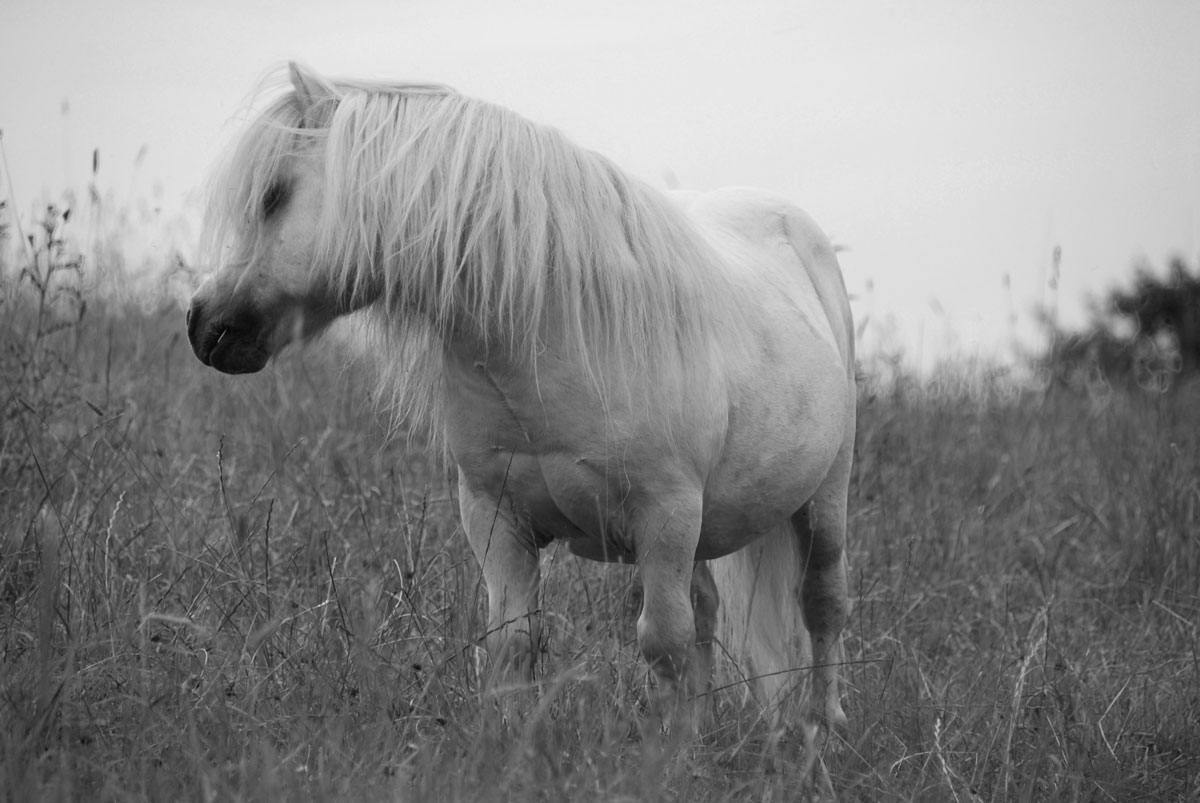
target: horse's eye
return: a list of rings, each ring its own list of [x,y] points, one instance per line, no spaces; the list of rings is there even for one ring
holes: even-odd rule
[[[264,218],[270,217],[272,214],[280,209],[286,200],[287,191],[284,185],[278,182],[274,182],[269,186],[264,194],[262,201],[262,209]]]

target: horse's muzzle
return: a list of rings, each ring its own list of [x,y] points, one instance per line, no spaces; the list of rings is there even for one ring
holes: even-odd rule
[[[210,315],[203,298],[194,297],[187,312],[186,322],[189,341],[196,357],[204,364],[222,372],[233,374],[257,372],[262,369],[270,358],[270,352],[260,342],[259,335],[261,327],[253,324],[249,321]]]

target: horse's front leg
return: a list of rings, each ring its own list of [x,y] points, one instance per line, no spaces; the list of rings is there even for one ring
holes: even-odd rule
[[[633,535],[643,593],[643,604],[637,627],[639,645],[657,680],[656,716],[671,727],[676,747],[693,736],[696,728],[696,702],[691,696],[706,683],[707,678],[689,679],[689,674],[706,671],[703,660],[692,660],[696,651],[696,627],[691,597],[694,561],[700,530],[701,504],[698,492],[660,496],[650,510],[642,510],[635,518]]]
[[[463,524],[471,547],[481,567],[488,596],[488,627],[485,641],[489,659],[488,688],[498,691],[506,686],[527,686],[533,681],[540,636],[538,601],[539,581],[538,551],[528,530],[520,528],[506,502],[472,490],[460,472],[459,484],[460,506]]]

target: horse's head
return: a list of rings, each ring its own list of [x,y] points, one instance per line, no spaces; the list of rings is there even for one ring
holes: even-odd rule
[[[260,370],[273,355],[293,340],[312,335],[324,328],[336,315],[335,304],[311,284],[315,225],[321,205],[321,181],[315,166],[297,162],[293,171],[261,199],[260,220],[249,225],[262,227],[255,244],[245,244],[208,279],[193,295],[187,315],[188,334],[195,354],[203,363],[226,373],[246,373]]]
[[[303,136],[315,113],[327,115],[330,106],[337,104],[330,88],[292,66],[290,75],[295,91],[276,107],[272,119],[251,132],[235,152],[214,192],[221,193],[221,263],[217,270],[193,295],[187,315],[188,336],[196,356],[205,364],[227,373],[254,373],[288,343],[316,335],[337,317],[357,306],[330,289],[317,267],[317,231],[323,203],[324,172],[320,136]]]

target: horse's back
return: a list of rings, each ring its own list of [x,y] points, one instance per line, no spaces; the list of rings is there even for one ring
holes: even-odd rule
[[[834,249],[826,235],[806,213],[786,198],[763,190],[735,187],[706,192],[678,191],[671,193],[675,202],[684,209],[702,235],[726,255],[725,264],[735,281],[753,287],[763,296],[785,296],[817,329],[821,339],[835,343],[839,356],[848,373],[853,369],[853,328],[848,299]]]

